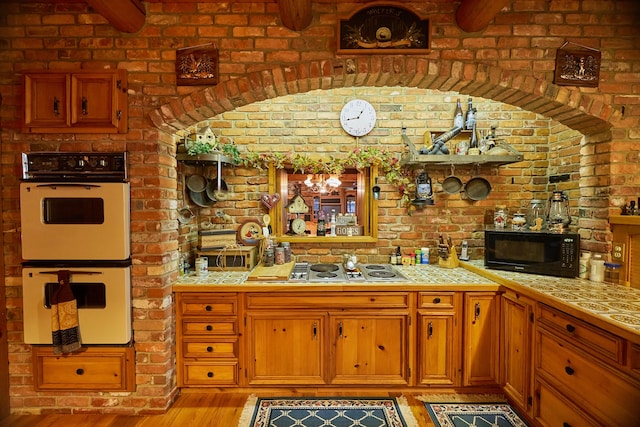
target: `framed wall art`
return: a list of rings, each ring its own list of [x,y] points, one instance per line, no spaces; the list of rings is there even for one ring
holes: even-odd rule
[[[370,3],[356,11],[348,17],[338,20],[338,39],[337,54],[424,54],[430,52],[430,20],[422,18],[412,11],[398,4],[392,3]]]
[[[176,65],[175,63],[177,85],[216,85],[219,81],[219,53],[217,48],[212,44],[202,45],[180,49],[176,51]]]
[[[601,53],[599,50],[569,42],[565,42],[556,52],[556,62],[554,78],[554,83],[558,85],[565,85],[589,87],[597,87],[599,83],[599,76],[601,60]]]

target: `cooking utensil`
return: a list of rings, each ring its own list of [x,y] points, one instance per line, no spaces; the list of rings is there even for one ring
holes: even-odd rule
[[[228,190],[227,185],[221,176],[222,172],[222,163],[220,159],[218,159],[217,166],[217,176],[215,181],[212,180],[208,185],[206,191],[209,198],[217,200],[226,200],[228,197]]]
[[[467,197],[472,200],[476,201],[483,200],[487,198],[491,191],[491,186],[488,180],[480,176],[476,176],[467,182],[464,187],[464,191]]]
[[[203,192],[197,192],[190,190],[189,191],[189,195],[194,204],[195,204],[200,207],[206,208],[212,206],[216,201],[217,200],[212,200],[207,197],[206,192],[202,191]]]
[[[451,166],[451,174],[447,177],[446,177],[442,183],[442,188],[446,193],[451,194],[459,193],[463,186],[462,180],[459,177],[455,176],[455,169],[453,163]]]
[[[188,224],[195,215],[188,205],[186,194],[186,180],[184,174],[182,174],[182,198],[184,207],[178,210],[178,221],[182,224]]]
[[[196,174],[189,176],[186,182],[187,187],[190,192],[194,192],[198,193],[203,192],[206,190],[208,182],[207,183],[207,178],[202,175]]]

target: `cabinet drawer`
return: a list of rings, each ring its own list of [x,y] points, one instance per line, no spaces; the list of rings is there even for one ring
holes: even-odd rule
[[[640,400],[640,383],[621,373],[598,362],[579,350],[575,350],[568,345],[560,342],[546,332],[542,331],[538,333],[539,341],[539,348],[536,373],[560,390],[574,402],[584,410],[600,420],[606,425],[613,426],[628,426],[635,425],[637,421],[637,407]]]
[[[33,360],[36,391],[47,390],[85,390],[108,391],[133,391],[135,386],[134,369],[135,360],[133,347],[89,347],[79,353],[63,355],[54,355],[51,347],[33,347]]]
[[[201,363],[186,363],[183,367],[185,385],[236,385],[238,376],[238,366],[236,361],[224,363],[209,364]]]
[[[418,306],[419,308],[438,309],[453,309],[456,303],[455,292],[419,292]]]
[[[574,407],[563,397],[544,382],[536,382],[536,390],[537,402],[535,412],[535,419],[544,427],[553,427],[557,426],[574,427],[590,426],[597,427],[600,425],[591,419],[581,411]]]
[[[182,322],[182,331],[183,335],[188,335],[192,334],[197,335],[233,335],[237,334],[237,323],[235,319],[211,319],[211,321],[187,319]]]
[[[577,346],[594,355],[600,357],[619,363],[623,363],[624,357],[624,340],[603,330],[588,324],[574,317],[552,308],[541,304],[539,320],[540,324],[544,325],[560,334]]]
[[[180,299],[180,307],[182,315],[186,316],[201,315],[211,316],[214,315],[219,315],[228,316],[237,314],[237,297],[225,298],[211,298],[211,296],[206,294],[198,299],[197,295],[191,295]]]
[[[407,308],[409,305],[409,293],[395,293],[389,292],[384,294],[376,293],[327,293],[323,295],[312,295],[304,293],[291,294],[283,293],[276,296],[264,294],[247,294],[247,308],[251,309],[294,308],[302,307],[319,308],[332,308],[336,307],[347,308]]]
[[[238,356],[237,347],[237,340],[233,339],[234,340],[223,341],[219,340],[207,342],[200,340],[193,340],[185,338],[183,341],[183,356],[186,358],[233,358]]]

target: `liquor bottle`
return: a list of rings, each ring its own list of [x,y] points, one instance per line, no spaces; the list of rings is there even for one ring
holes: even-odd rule
[[[460,99],[458,99],[454,115],[454,127],[462,129],[464,128],[464,119],[460,101]]]
[[[402,265],[402,254],[400,248],[400,246],[398,246],[396,252],[396,262],[398,265]]]
[[[472,98],[468,98],[468,107],[465,118],[465,129],[469,130],[473,128],[473,126],[475,123],[475,114],[476,110],[473,107],[472,102]]]
[[[318,213],[317,230],[316,236],[325,236],[326,234],[325,213],[321,209]]]

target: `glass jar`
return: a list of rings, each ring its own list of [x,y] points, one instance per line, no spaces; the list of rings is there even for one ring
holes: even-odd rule
[[[497,207],[494,213],[494,224],[495,228],[504,228],[506,224],[507,218],[507,211],[506,207],[502,206],[497,206]]]
[[[581,278],[588,279],[589,277],[589,270],[590,266],[591,252],[585,251],[583,253],[582,251],[579,261],[579,277]]]
[[[530,201],[530,205],[527,212],[527,224],[531,230],[539,230],[543,228],[546,214],[545,204],[543,200],[537,199],[533,199]]]
[[[604,265],[605,261],[602,259],[602,255],[598,254],[594,254],[591,260],[590,265],[590,271],[589,280],[596,282],[604,282],[604,269],[605,271]]]
[[[515,230],[522,230],[524,229],[527,222],[525,215],[526,214],[520,213],[515,213],[512,220],[512,229]]]
[[[621,264],[616,263],[604,262],[604,282],[611,284],[620,284]]]
[[[263,266],[268,267],[270,267],[274,265],[275,259],[274,249],[272,248],[268,248],[264,250],[263,259]]]

